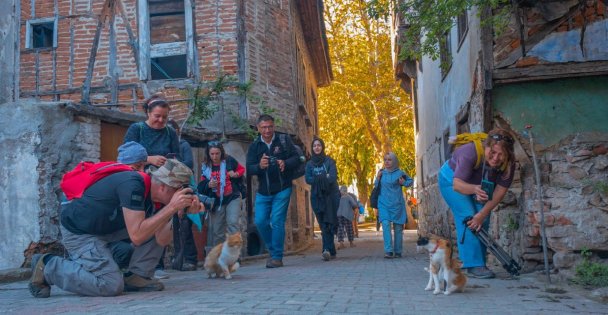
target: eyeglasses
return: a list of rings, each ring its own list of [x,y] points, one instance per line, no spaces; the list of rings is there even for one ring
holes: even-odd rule
[[[513,138],[512,138],[509,136],[505,136],[498,134],[492,134],[494,135],[490,135],[489,137],[496,141],[504,141],[510,144],[513,144],[514,142]]]

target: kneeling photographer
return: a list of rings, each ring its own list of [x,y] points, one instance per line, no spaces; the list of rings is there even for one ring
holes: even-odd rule
[[[245,197],[243,178],[246,169],[235,159],[231,156],[225,153],[223,145],[218,141],[209,141],[206,152],[206,158],[202,165],[201,174],[201,180],[197,189],[199,193],[216,199],[214,207],[209,209],[208,232],[206,248],[207,253],[216,245],[225,241],[226,233],[231,234],[240,231],[239,224],[241,213],[241,199]]]
[[[490,213],[504,197],[512,182],[515,166],[513,145],[514,141],[507,131],[500,129],[495,129],[489,132],[483,143],[479,142],[477,149],[474,141],[470,142],[459,147],[454,151],[450,160],[443,165],[438,175],[439,188],[442,196],[452,211],[458,237],[457,245],[463,270],[467,270],[467,275],[476,278],[494,278],[495,274],[486,267],[486,248],[473,233],[470,229],[477,231],[482,228],[487,229],[489,225]],[[463,222],[465,218],[471,216],[467,226]]]

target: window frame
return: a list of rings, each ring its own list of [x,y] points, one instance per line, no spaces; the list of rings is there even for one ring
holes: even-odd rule
[[[465,9],[464,12],[457,17],[457,23],[456,23],[458,30],[458,44],[457,51],[458,53],[468,33],[469,28],[468,25],[469,21],[468,16],[468,10]],[[465,25],[464,29],[461,28],[462,25]],[[466,23],[462,23],[463,17],[465,22]]]
[[[185,41],[151,44],[151,38],[150,21],[148,0],[137,0],[138,19],[139,65],[138,74],[140,80],[147,81],[178,80],[198,79],[197,63],[195,57],[195,48],[192,0],[184,0],[185,37]],[[152,71],[151,66],[151,59],[162,57],[176,56],[179,55],[186,55],[187,70],[186,68],[187,77],[183,78],[167,79],[156,79],[152,80],[151,75]]]
[[[57,47],[57,33],[58,21],[56,17],[52,17],[50,18],[45,18],[31,19],[26,21],[26,34],[25,49],[53,49]],[[52,46],[48,47],[33,47],[33,27],[37,25],[46,24],[49,23],[53,23],[53,41]]]
[[[439,43],[440,63],[440,69],[442,78],[442,82],[446,77],[450,71],[453,63],[453,61],[451,42],[452,33],[451,35],[452,28],[444,33],[445,43],[441,42]],[[448,60],[450,63],[445,62],[446,66],[444,68],[444,60]]]

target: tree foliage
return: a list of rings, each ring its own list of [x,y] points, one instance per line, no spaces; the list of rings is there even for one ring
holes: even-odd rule
[[[387,18],[395,11],[400,15],[403,21],[407,26],[400,42],[401,48],[400,59],[419,59],[423,54],[435,60],[439,57],[439,45],[441,41],[445,40],[443,35],[451,29],[456,22],[456,18],[464,12],[474,7],[489,7],[494,10],[493,15],[482,22],[492,24],[495,31],[499,31],[506,26],[511,8],[509,0],[403,0],[399,1],[372,0],[368,1],[368,14],[374,18]]]
[[[348,184],[355,181],[362,201],[366,203],[370,190],[371,182],[375,174],[377,164],[382,162],[383,153],[394,151],[399,158],[401,168],[413,176],[415,168],[413,128],[413,108],[409,98],[399,86],[395,76],[391,58],[391,48],[389,24],[382,19],[371,18],[368,13],[368,3],[364,0],[325,0],[325,19],[334,79],[331,86],[319,90],[319,116],[320,134],[326,143],[328,153],[336,160],[339,171],[339,179],[342,184]]]

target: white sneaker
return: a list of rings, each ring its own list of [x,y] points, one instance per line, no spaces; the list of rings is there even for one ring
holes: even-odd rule
[[[170,278],[170,277],[169,273],[165,272],[164,270],[158,269],[156,271],[155,269],[154,278],[157,279],[166,279]]]

